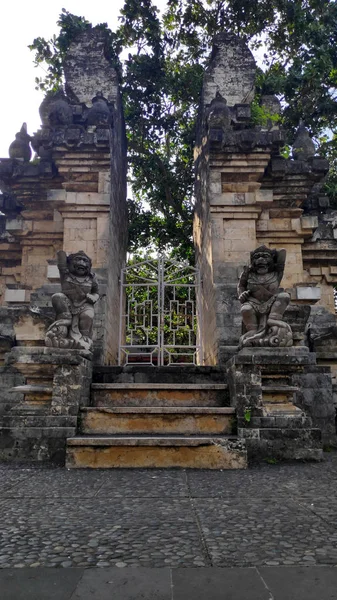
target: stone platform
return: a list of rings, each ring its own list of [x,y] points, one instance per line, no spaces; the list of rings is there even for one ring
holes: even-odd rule
[[[248,454],[250,458],[321,460],[323,444],[336,444],[335,411],[333,402],[331,374],[329,368],[317,367],[316,356],[305,347],[292,347],[290,348],[245,348],[227,362],[231,402],[236,409],[239,436],[247,441]]]

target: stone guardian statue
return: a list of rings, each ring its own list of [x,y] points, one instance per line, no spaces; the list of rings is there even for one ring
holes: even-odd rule
[[[273,347],[287,347],[292,346],[293,340],[291,328],[283,319],[284,313],[290,301],[290,295],[279,287],[283,276],[286,257],[286,249],[276,250],[262,246],[251,252],[251,262],[249,266],[245,267],[240,277],[238,287],[238,296],[242,305],[241,310],[244,332],[240,339],[240,348],[252,346]]]
[[[91,350],[93,342],[92,338],[93,332],[94,306],[99,298],[97,279],[91,270],[91,259],[82,251],[67,256],[63,250],[57,253],[62,292],[52,295],[52,303],[56,313],[56,319],[47,330],[45,341],[46,346],[67,349],[80,349]]]

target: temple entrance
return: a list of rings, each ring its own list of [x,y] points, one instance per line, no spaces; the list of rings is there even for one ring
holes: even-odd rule
[[[202,350],[199,342],[201,325],[198,303],[200,279],[198,270],[188,265],[179,263],[161,256],[157,259],[152,259],[129,265],[121,272],[121,300],[119,354],[119,365],[133,364],[154,366],[185,365],[193,365],[202,364]]]

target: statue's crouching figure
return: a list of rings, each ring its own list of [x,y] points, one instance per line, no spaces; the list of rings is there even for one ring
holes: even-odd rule
[[[287,347],[292,346],[293,340],[291,328],[283,319],[284,313],[290,301],[290,295],[279,287],[283,276],[286,257],[286,250],[271,250],[265,246],[261,246],[251,253],[251,263],[249,267],[245,267],[238,284],[238,296],[242,305],[241,310],[244,332],[240,339],[240,347],[256,346]]]
[[[56,319],[47,330],[45,341],[47,347],[66,348],[91,350],[93,342],[92,342],[94,314],[94,305],[99,298],[97,279],[91,270],[91,259],[82,251],[68,256],[62,251],[58,251],[58,265],[60,276],[62,292],[52,295],[52,303],[56,313]]]

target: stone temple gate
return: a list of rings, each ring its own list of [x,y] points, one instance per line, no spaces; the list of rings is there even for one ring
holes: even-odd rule
[[[97,28],[81,34],[68,52],[65,64],[66,92],[46,97],[41,106],[41,129],[30,137],[24,123],[10,147],[9,158],[0,159],[1,200],[0,263],[0,457],[5,460],[55,461],[73,467],[151,467],[244,468],[250,458],[321,459],[323,444],[336,445],[335,411],[337,354],[334,288],[337,282],[337,216],[319,186],[328,170],[328,162],[317,154],[306,127],[299,125],[291,159],[280,155],[285,136],[274,118],[259,126],[251,117],[256,64],[243,40],[223,33],[216,37],[201,96],[195,148],[196,190],[194,229],[196,264],[193,268],[145,258],[143,265],[126,265],[127,226],[126,199],[126,145],[122,106],[116,73],[104,53],[104,33]],[[281,111],[278,98],[266,95],[260,100],[270,116]],[[32,147],[37,156],[31,161]]]

